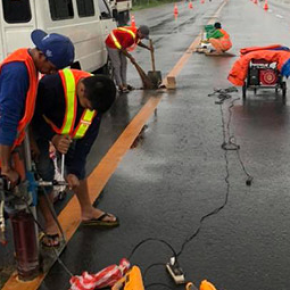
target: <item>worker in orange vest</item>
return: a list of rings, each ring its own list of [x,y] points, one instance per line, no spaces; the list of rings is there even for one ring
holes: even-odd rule
[[[126,78],[127,70],[127,62],[126,58],[129,58],[134,65],[135,60],[129,52],[130,51],[134,50],[137,45],[143,48],[150,50],[151,48],[141,42],[142,39],[149,39],[149,29],[146,25],[142,25],[138,28],[134,27],[119,27],[111,31],[111,32],[106,39],[106,44],[110,60],[111,60],[114,71],[114,77],[117,85],[120,92],[126,93],[133,88],[127,84],[127,76]]]
[[[9,55],[0,65],[0,151],[1,175],[5,176],[10,180],[12,184],[16,184],[19,179],[19,175],[11,163],[11,156],[15,148],[21,145],[25,137],[25,131],[33,116],[36,97],[39,78],[39,73],[46,74],[54,74],[60,69],[72,64],[74,60],[74,47],[72,42],[65,36],[53,33],[48,34],[41,30],[34,30],[31,35],[31,38],[36,47],[31,49],[23,48],[17,50]]]
[[[109,77],[102,75],[95,76],[83,71],[66,68],[60,71],[55,75],[44,76],[40,81],[37,100],[35,114],[32,124],[33,131],[36,143],[39,151],[36,157],[36,165],[37,171],[44,181],[53,181],[54,177],[54,166],[52,161],[49,156],[49,142],[53,144],[59,153],[65,154],[66,172],[66,179],[71,189],[75,192],[81,207],[81,216],[83,225],[93,225],[101,227],[112,227],[117,226],[119,222],[117,218],[111,214],[103,212],[99,209],[93,207],[91,203],[87,186],[85,168],[87,156],[97,137],[102,116],[102,114],[108,110],[114,101],[116,96],[116,88],[114,82]],[[56,224],[45,202],[45,196],[41,195],[39,199],[45,222],[46,235],[41,242],[44,247],[58,247],[60,243],[58,229]],[[47,193],[51,196],[52,190],[48,188]]]
[[[227,51],[232,47],[232,43],[230,37],[230,36],[222,27],[221,23],[217,22],[214,25],[215,30],[208,32],[208,40],[210,44],[207,47],[208,52],[211,53],[215,52],[219,53],[223,53]]]

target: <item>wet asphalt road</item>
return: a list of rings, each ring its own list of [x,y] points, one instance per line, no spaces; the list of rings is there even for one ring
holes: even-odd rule
[[[164,93],[156,114],[150,118],[142,140],[135,149],[129,151],[108,183],[98,204],[102,208],[119,216],[122,224],[119,228],[102,232],[91,228],[80,228],[69,243],[61,258],[73,273],[79,274],[85,271],[96,272],[108,265],[117,263],[123,257],[127,257],[137,243],[146,238],[157,238],[166,240],[179,252],[185,239],[191,236],[198,228],[200,218],[224,204],[227,191],[226,174],[230,184],[227,203],[221,212],[205,220],[198,236],[187,244],[179,259],[188,279],[198,283],[205,278],[212,281],[218,289],[238,290],[253,289],[273,290],[271,289],[288,290],[289,264],[290,219],[289,206],[290,201],[289,154],[289,101],[284,105],[280,97],[276,97],[273,91],[260,91],[256,97],[250,93],[247,102],[241,102],[241,90],[221,106],[215,104],[215,98],[206,96],[215,88],[231,86],[225,78],[236,58],[212,58],[194,54],[177,78],[177,91]],[[194,1],[194,10],[188,10],[186,3],[179,3],[179,16],[177,20],[172,17],[173,5],[168,5],[135,13],[137,25],[146,24],[150,25],[156,50],[157,67],[166,75],[199,33],[201,24],[205,24],[208,16],[212,15],[222,1],[214,0],[203,5]],[[237,55],[240,47],[275,43],[289,44],[290,20],[278,17],[272,12],[268,14],[248,0],[230,0],[223,10],[220,19],[225,29],[231,34],[234,45],[232,52]],[[130,121],[153,93],[137,90],[127,95],[120,95],[115,105],[104,119],[99,137],[91,153],[88,164],[88,171],[92,170]],[[161,243],[149,242],[135,253],[130,261],[140,266],[143,271],[152,263],[167,263],[172,252]],[[69,289],[68,276],[57,263],[50,272],[40,289]],[[240,164],[237,151],[227,151],[227,156],[221,148],[224,127],[227,138],[229,131],[240,146],[240,157],[246,169],[255,180],[250,188],[245,183],[247,178]],[[160,282],[175,287],[162,265],[150,269],[145,278],[145,283]],[[134,55],[144,69],[149,70],[149,52],[140,50]],[[141,82],[131,66],[128,79],[137,88]],[[234,104],[230,125],[228,108],[234,99],[238,99]],[[287,10],[277,7],[281,13]]]
[[[183,242],[198,228],[200,218],[223,204],[225,200],[227,186],[225,179],[228,167],[230,187],[227,204],[221,212],[205,221],[199,235],[185,247],[179,259],[188,279],[198,283],[203,279],[211,280],[219,289],[248,289],[288,289],[289,265],[290,218],[289,207],[290,198],[289,189],[290,185],[288,160],[289,152],[289,102],[284,105],[280,97],[276,97],[272,91],[260,92],[255,98],[250,92],[247,102],[237,100],[232,110],[232,121],[229,127],[237,143],[241,146],[240,155],[246,169],[255,179],[250,188],[245,183],[247,177],[243,171],[236,151],[227,151],[227,164],[221,145],[223,141],[223,128],[221,107],[215,104],[215,99],[206,96],[215,88],[226,87],[230,85],[225,78],[235,58],[209,58],[195,54],[177,77],[178,88],[176,92],[164,93],[156,115],[148,121],[143,141],[135,149],[128,152],[104,190],[99,206],[118,215],[121,220],[121,227],[110,231],[98,231],[81,227],[69,244],[62,258],[74,274],[84,271],[96,272],[106,266],[118,262],[120,258],[127,256],[138,242],[149,237],[167,240],[178,252]],[[196,9],[189,11],[184,4],[180,4],[180,16],[175,22],[172,17],[172,6],[159,8],[155,11],[142,11],[135,15],[137,24],[148,23],[152,28],[152,37],[156,45],[157,68],[162,70],[164,75],[170,70],[198,33],[207,16],[212,15],[221,1],[214,1],[203,6],[194,2]],[[240,47],[273,43],[289,44],[289,21],[278,17],[273,13],[266,13],[249,1],[232,1],[223,9],[220,20],[231,35],[234,43],[233,52],[237,54]],[[102,151],[108,139],[112,140],[111,130],[119,129],[134,116],[149,95],[138,91],[126,96],[120,96],[116,104],[115,116],[109,115],[104,121],[100,137],[91,156],[95,157],[97,150]],[[166,263],[172,252],[162,244],[151,242],[146,244],[132,256],[131,262],[139,265],[143,271],[153,263]],[[57,264],[51,271],[40,289],[68,289],[68,277]],[[161,282],[174,286],[162,265],[150,269],[145,278],[145,283]],[[146,71],[149,67],[147,51],[140,51],[135,56]],[[226,132],[229,119],[228,109],[230,100],[222,106]],[[134,86],[139,84],[138,76],[130,69],[130,80]],[[232,94],[232,99],[241,98],[240,92]]]

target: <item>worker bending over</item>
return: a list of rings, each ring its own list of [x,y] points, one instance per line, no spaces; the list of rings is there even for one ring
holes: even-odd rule
[[[57,73],[58,69],[61,69],[73,63],[74,59],[74,47],[70,39],[62,35],[56,34],[47,34],[40,30],[34,30],[31,35],[32,40],[36,47],[32,49],[25,48],[19,49],[9,55],[0,65],[0,151],[1,175],[5,176],[15,185],[19,180],[19,172],[16,172],[15,167],[11,163],[11,155],[14,155],[14,149],[22,144],[25,137],[25,130],[32,119],[34,111],[36,97],[39,78],[39,73],[46,74],[52,74]],[[26,177],[22,175],[22,180]]]
[[[116,217],[93,207],[91,203],[87,186],[85,172],[86,158],[93,144],[97,137],[101,120],[102,114],[108,110],[114,102],[116,95],[116,88],[114,83],[109,77],[102,75],[93,76],[87,72],[71,69],[63,69],[58,74],[44,77],[40,81],[35,115],[32,125],[36,143],[39,150],[35,160],[37,171],[44,181],[52,181],[54,178],[54,167],[49,155],[49,141],[53,144],[59,153],[65,154],[66,174],[66,179],[70,188],[75,192],[81,207],[81,218],[83,224],[107,227],[117,226],[119,223]],[[40,195],[40,205],[45,221],[45,227],[47,235],[42,239],[42,245],[48,247],[55,247],[59,246],[59,235],[57,226],[45,202],[45,197]],[[49,191],[51,197],[52,190]]]
[[[231,40],[229,34],[223,29],[222,28],[221,23],[217,22],[214,25],[214,29],[208,32],[207,35],[208,40],[210,44],[207,47],[209,53],[217,52],[218,53],[223,53],[229,50],[232,46]]]
[[[149,29],[146,25],[142,25],[138,28],[134,27],[119,27],[111,31],[111,32],[106,39],[106,44],[110,60],[111,60],[114,71],[114,77],[117,85],[120,92],[126,93],[133,88],[127,84],[127,76],[126,78],[127,70],[127,62],[126,57],[130,59],[133,64],[135,63],[135,60],[129,52],[130,51],[134,50],[137,45],[144,48],[149,50],[151,49],[140,41],[145,38],[148,39],[149,37]]]

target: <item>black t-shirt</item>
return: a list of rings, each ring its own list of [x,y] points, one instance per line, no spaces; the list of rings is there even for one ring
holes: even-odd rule
[[[32,123],[32,127],[35,134],[37,136],[50,141],[55,134],[56,134],[48,123],[44,120],[43,115],[44,115],[55,124],[58,128],[62,127],[64,121],[66,106],[66,102],[62,82],[59,74],[45,76],[41,79],[39,85],[34,117]],[[74,155],[73,159],[69,167],[69,173],[73,174],[82,179],[87,156],[98,134],[101,118],[101,114],[98,113],[93,120],[84,137],[76,140]],[[78,100],[75,127],[77,126],[82,115],[85,109],[80,104]]]

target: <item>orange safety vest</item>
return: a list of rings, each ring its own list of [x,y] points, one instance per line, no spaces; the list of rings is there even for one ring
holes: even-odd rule
[[[28,124],[31,122],[34,112],[38,84],[39,78],[38,72],[35,67],[34,62],[31,56],[28,52],[28,49],[23,48],[17,50],[11,54],[4,60],[0,66],[0,74],[3,65],[13,62],[23,62],[27,68],[29,80],[29,87],[26,95],[25,110],[24,115],[18,124],[17,131],[17,136],[15,142],[14,140],[13,149],[18,146],[22,143],[25,137],[25,130]]]
[[[66,101],[66,110],[62,127],[58,128],[55,124],[44,115],[45,120],[57,134],[64,135],[68,135],[74,139],[79,139],[84,137],[95,116],[96,116],[96,111],[94,110],[85,109],[83,113],[77,126],[75,126],[76,115],[77,109],[77,102],[76,87],[78,82],[83,78],[91,76],[91,74],[80,70],[66,68],[58,72],[62,80]]]
[[[124,48],[128,50],[133,50],[140,41],[140,39],[137,39],[137,29],[136,27],[118,27],[116,30],[122,31],[127,33],[131,35],[132,39],[134,40],[134,44],[128,48]],[[111,40],[112,40],[114,44],[117,49],[123,49],[123,48],[119,41],[115,35],[113,30],[110,34]],[[136,41],[137,40],[137,43]]]

